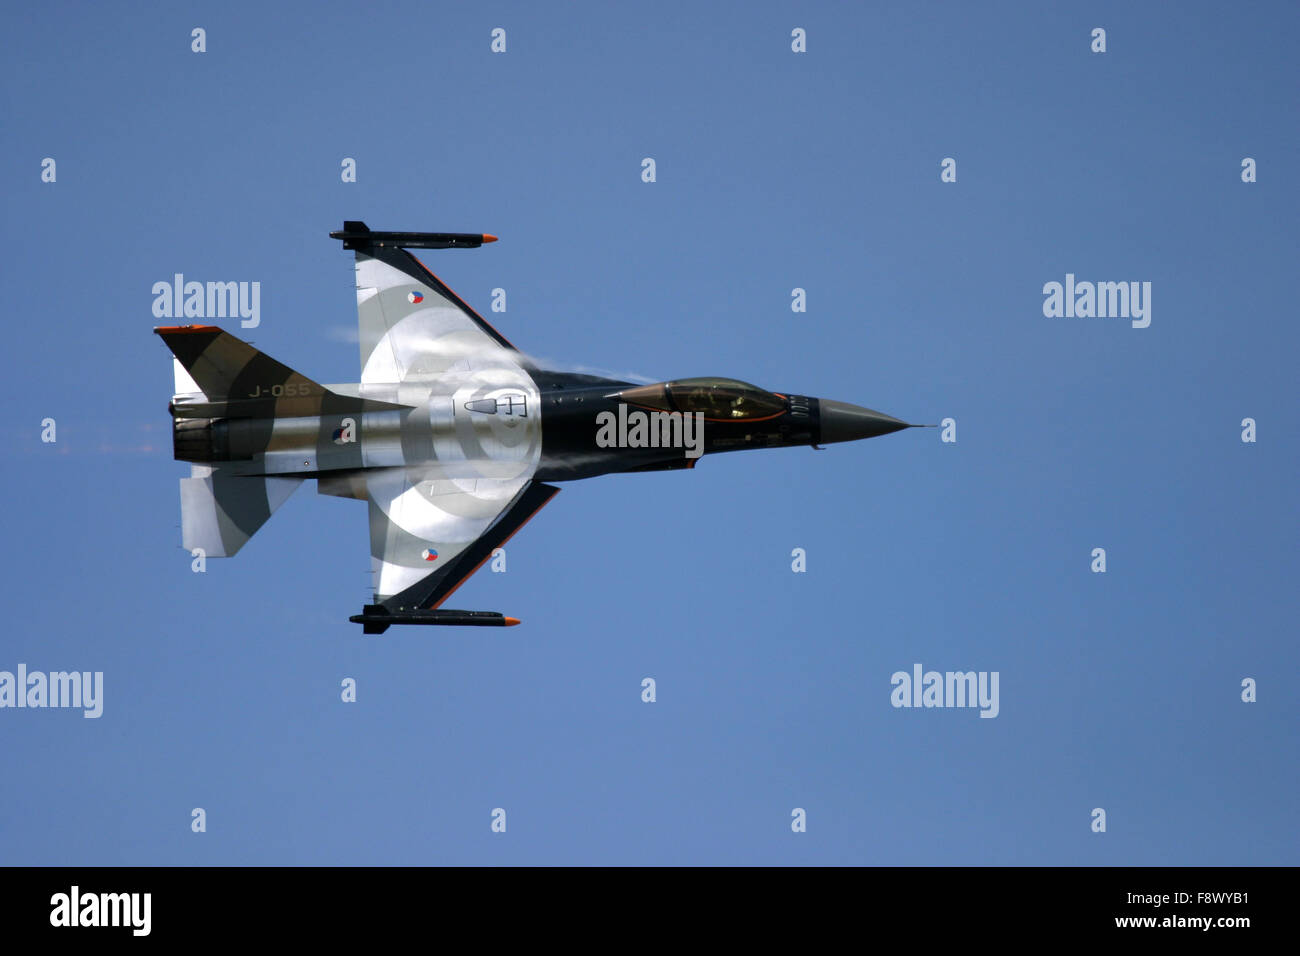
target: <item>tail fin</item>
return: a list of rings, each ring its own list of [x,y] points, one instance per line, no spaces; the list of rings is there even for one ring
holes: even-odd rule
[[[232,557],[292,494],[304,480],[296,477],[275,478],[229,475],[216,468],[205,476],[197,467],[195,477],[180,479],[182,512],[183,546],[186,550],[202,549],[206,557]]]
[[[214,326],[177,326],[154,328],[174,355],[175,392],[170,408],[175,419],[268,418],[409,409],[410,406],[338,394],[281,363],[228,332]]]
[[[261,352],[246,342],[217,327],[196,325],[161,327],[154,330],[174,354],[180,367],[176,372],[177,388],[194,384],[208,402],[239,401],[258,398],[303,397],[320,395],[327,391],[317,383]]]

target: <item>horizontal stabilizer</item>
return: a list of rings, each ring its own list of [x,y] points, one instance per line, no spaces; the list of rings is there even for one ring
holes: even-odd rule
[[[301,484],[302,478],[269,478],[227,475],[217,470],[210,473],[180,480],[182,512],[183,546],[186,550],[202,549],[206,557],[232,557]]]

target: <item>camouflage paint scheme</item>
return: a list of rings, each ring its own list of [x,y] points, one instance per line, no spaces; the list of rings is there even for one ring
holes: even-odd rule
[[[321,385],[215,326],[176,326],[154,329],[175,355],[175,394],[171,402],[176,459],[191,462],[191,477],[181,479],[183,546],[211,557],[233,556],[306,478],[316,478],[319,493],[368,502],[375,603],[354,619],[369,633],[381,633],[390,623],[511,625],[517,621],[496,613],[434,610],[558,490],[538,479],[568,480],[602,473],[694,467],[679,448],[597,448],[594,416],[646,391],[627,382],[539,369],[405,249],[476,246],[493,237],[462,234],[378,233],[351,221],[337,237],[355,254],[361,373],[359,384]],[[746,384],[717,379],[766,397],[780,413],[746,421],[710,420],[705,452],[847,440],[908,427],[896,419],[853,406],[763,392]],[[822,405],[854,410],[850,418],[823,425]],[[543,414],[550,424],[543,445]]]

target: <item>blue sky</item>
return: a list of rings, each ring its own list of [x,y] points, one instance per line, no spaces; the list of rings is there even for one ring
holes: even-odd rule
[[[964,4],[171,4],[132,12],[61,3],[6,11],[0,42],[9,368],[4,436],[4,669],[103,671],[105,713],[0,709],[0,862],[23,864],[1297,864],[1296,399],[1297,69],[1300,17],[1294,5]],[[476,575],[449,604],[521,617],[514,629],[396,629],[372,639],[347,622],[369,595],[365,507],[302,487],[237,557],[194,575],[181,541],[169,428],[170,356],[151,332],[152,283],[173,277],[261,282],[261,326],[244,337],[319,382],[358,377],[351,259],[326,234],[348,217],[381,229],[492,231],[502,240],[481,250],[432,253],[431,268],[479,311],[504,287],[509,310],[492,321],[523,350],[561,362],[658,379],[714,374],[869,406],[914,422],[957,421],[956,443],[919,429],[855,444],[707,457],[693,472],[614,476],[569,484],[508,546],[508,573]],[[1000,713],[891,707],[891,675],[913,667],[999,672]],[[1044,317],[1042,286],[1066,277],[1152,283],[1152,323]],[[1107,52],[1089,52],[1092,28],[1107,29]],[[342,678],[356,678],[358,702],[340,702]],[[1258,161],[1258,182],[1241,182],[1242,157]],[[342,158],[357,160],[357,183],[340,182]],[[192,808],[207,810],[207,833],[190,832]],[[940,183],[942,158],[957,160],[957,182]],[[192,28],[206,29],[207,53],[190,52]],[[507,833],[489,831],[494,807],[507,810]],[[1106,548],[1107,573],[1090,572],[1093,548]],[[494,27],[506,29],[507,53],[489,51]],[[791,549],[806,549],[807,573],[791,572]],[[807,53],[790,51],[793,28],[807,30]],[[807,290],[807,313],[790,311],[794,287]],[[790,831],[794,807],[807,810],[807,833]],[[642,678],[657,680],[657,702],[641,702]],[[1240,701],[1245,677],[1258,681],[1258,702]],[[57,443],[40,442],[45,417],[57,420]],[[41,182],[42,158],[56,159],[57,182]],[[656,159],[657,182],[641,182],[642,158]],[[1257,442],[1240,441],[1244,417],[1257,420]]]

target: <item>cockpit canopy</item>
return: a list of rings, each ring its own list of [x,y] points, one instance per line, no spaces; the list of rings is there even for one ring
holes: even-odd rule
[[[742,381],[726,378],[702,377],[684,379],[627,389],[617,393],[617,397],[630,404],[673,412],[693,413],[702,412],[706,420],[725,421],[739,421],[773,417],[786,411],[786,401],[781,397]]]

